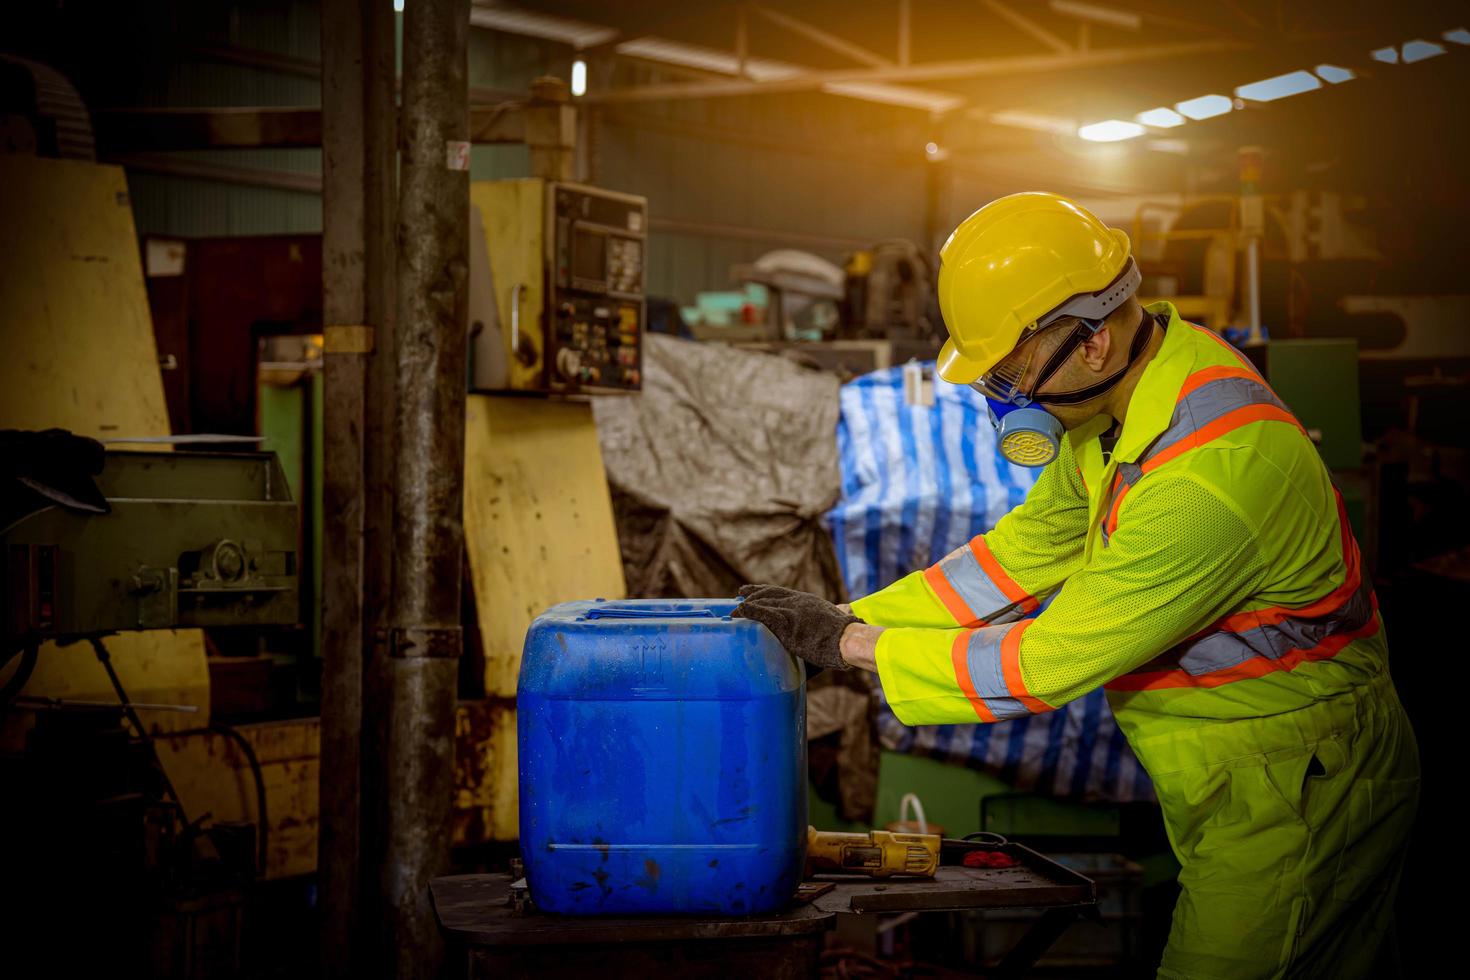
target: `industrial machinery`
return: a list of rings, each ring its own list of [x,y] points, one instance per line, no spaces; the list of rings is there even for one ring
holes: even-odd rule
[[[292,501],[279,463],[272,453],[107,452],[96,482],[103,508],[86,510],[38,497],[39,507],[0,530],[5,561],[0,577],[6,597],[3,635],[7,650],[49,639],[71,639],[124,630],[188,627],[290,624],[298,620],[297,565],[297,507]]]
[[[482,229],[484,252],[473,242],[470,275],[471,391],[569,394],[630,392],[641,387],[643,333],[645,325],[646,199],[587,186],[532,178],[471,184],[472,237]]]
[[[0,816],[0,833],[24,843],[12,863],[32,905],[6,910],[38,949],[54,948],[66,928],[44,910],[61,906],[88,923],[93,945],[71,950],[66,961],[82,973],[101,967],[156,976],[237,975],[246,890],[266,874],[269,852],[265,778],[250,739],[217,721],[192,728],[161,724],[159,716],[200,711],[200,705],[134,702],[123,685],[124,652],[109,650],[106,636],[125,631],[296,624],[298,620],[298,514],[275,454],[105,451],[96,441],[59,430],[0,433],[5,469],[0,485],[1,676],[0,721],[12,742],[0,758],[0,771],[16,802]],[[199,770],[179,766],[171,776],[163,757],[177,760],[185,737],[228,740],[247,762],[255,784],[254,821],[235,820],[188,805]],[[117,699],[57,698],[41,690],[21,694],[43,657],[77,660],[46,642],[89,644]],[[119,882],[130,882],[131,898],[119,907],[110,889]]]
[[[0,690],[0,705],[22,689],[35,667],[42,641],[93,639],[119,631],[197,627],[287,625],[299,621],[297,513],[276,456],[259,453],[105,452],[93,441],[54,429],[44,433],[6,433],[6,447],[17,455],[9,460],[0,533],[0,587],[7,599],[0,613],[0,668],[20,653],[22,661]]]

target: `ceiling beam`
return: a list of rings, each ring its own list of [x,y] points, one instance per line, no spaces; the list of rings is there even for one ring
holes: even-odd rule
[[[722,97],[818,90],[827,85],[870,82],[899,83],[1030,74],[1100,67],[1242,50],[1249,46],[1236,41],[1203,41],[1189,43],[1112,48],[1081,53],[1005,57],[928,63],[880,68],[805,72],[785,78],[760,81],[736,80],[646,85],[588,94],[581,101],[589,103],[613,103]]]
[[[1001,0],[981,0],[982,4],[994,13],[1058,53],[1067,54],[1072,52],[1072,47],[1056,35],[1043,27],[1030,18],[1013,9]]]
[[[911,15],[910,0],[898,0],[899,4],[898,39],[898,64],[905,67],[911,65]]]
[[[749,6],[752,11],[767,20],[789,31],[843,56],[871,68],[881,68],[893,66],[893,62],[863,47],[808,23],[755,2]]]
[[[209,108],[148,107],[97,109],[91,115],[101,153],[110,157],[127,154],[206,149],[279,148],[312,148],[322,146],[321,108],[313,107],[239,107]],[[477,144],[528,143],[528,114],[525,102],[470,107],[470,142]],[[557,107],[558,118],[575,111],[571,106]]]

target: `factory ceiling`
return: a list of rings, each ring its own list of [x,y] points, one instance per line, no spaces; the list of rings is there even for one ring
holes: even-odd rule
[[[563,38],[591,59],[612,56],[660,65],[673,73],[667,81],[606,86],[586,93],[590,103],[616,104],[811,91],[909,107],[963,129],[965,141],[976,146],[1013,146],[1018,128],[1052,139],[1090,125],[1084,136],[1136,138],[1165,153],[1248,139],[1263,124],[1290,136],[1357,98],[1339,93],[1387,82],[1394,98],[1416,88],[1442,89],[1464,76],[1470,56],[1466,9],[1458,5],[1414,0],[1399,3],[1249,0],[1179,4],[1156,0],[887,0],[855,4],[841,0],[768,0],[767,4],[719,0],[697,4],[659,0],[614,5],[586,0],[524,0],[522,5],[476,0],[476,24],[536,34],[559,22],[581,26]],[[1459,64],[1450,68],[1416,65],[1433,58]],[[1295,89],[1300,95],[1277,100],[1277,93]],[[1251,84],[1277,79],[1261,90]]]

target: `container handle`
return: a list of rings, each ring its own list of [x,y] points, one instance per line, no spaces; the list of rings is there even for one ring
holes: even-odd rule
[[[589,609],[585,614],[586,619],[640,618],[644,619],[693,618],[720,618],[713,610],[706,607],[689,609],[617,606],[606,605]]]
[[[900,821],[908,823],[911,806],[916,816],[920,835],[929,833],[927,822],[922,804],[917,795],[913,793],[907,793],[902,797],[900,805]]]

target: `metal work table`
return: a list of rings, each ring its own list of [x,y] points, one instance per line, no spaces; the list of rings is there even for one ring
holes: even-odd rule
[[[1008,843],[1004,849],[1024,862],[1020,867],[997,869],[942,867],[934,879],[879,879],[821,876],[807,884],[788,908],[768,915],[731,918],[689,916],[580,918],[517,910],[511,902],[512,880],[508,874],[482,874],[442,877],[430,883],[437,918],[449,941],[452,973],[472,978],[584,976],[649,978],[655,970],[676,969],[686,977],[745,976],[778,979],[815,977],[826,931],[835,924],[836,915],[1038,907],[1046,912],[991,975],[997,977],[1022,976],[1079,914],[1096,903],[1095,887],[1090,880],[1022,846]]]

